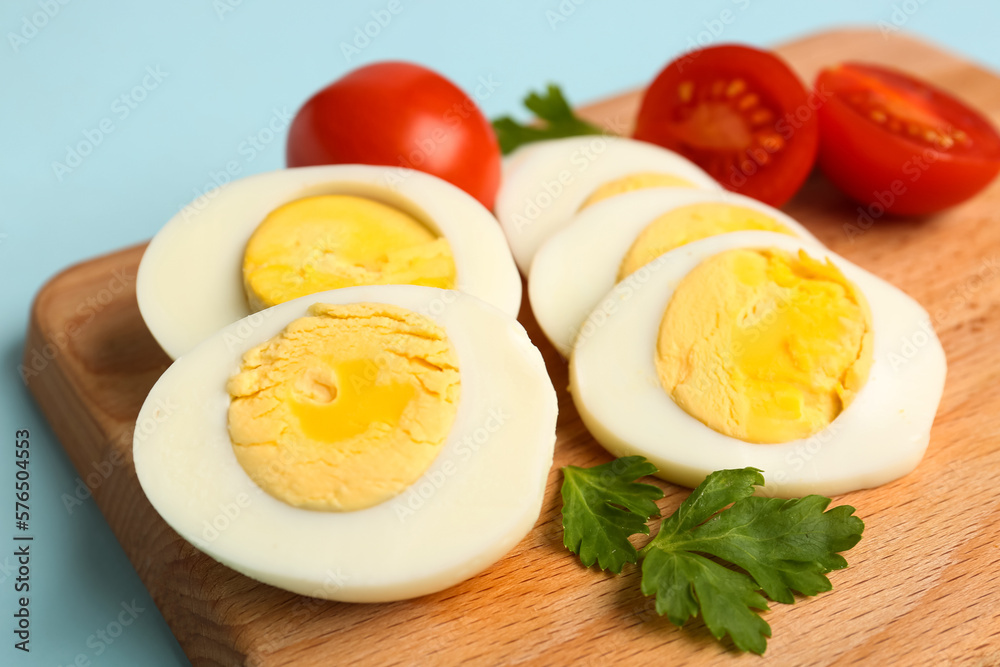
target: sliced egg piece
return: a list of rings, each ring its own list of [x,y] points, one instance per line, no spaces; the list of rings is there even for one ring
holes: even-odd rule
[[[932,422],[942,394],[946,371],[945,355],[925,310],[914,300],[890,284],[829,251],[787,235],[768,232],[738,232],[696,241],[667,253],[641,284],[626,292],[615,289],[590,316],[575,343],[570,365],[571,394],[584,422],[597,441],[616,456],[643,455],[654,463],[665,480],[694,488],[713,470],[751,466],[763,470],[768,483],[763,493],[781,497],[794,497],[812,493],[832,495],[883,484],[907,474],[919,464],[928,444]],[[777,443],[757,444],[724,434],[685,411],[663,387],[656,365],[661,326],[676,290],[690,273],[715,256],[734,249],[776,249],[793,255],[802,251],[819,262],[829,262],[862,293],[870,308],[872,360],[866,381],[831,423],[808,437]],[[782,331],[795,348],[809,341],[809,331]],[[783,408],[780,399],[764,408]]]
[[[534,254],[547,238],[567,224],[578,211],[608,197],[646,187],[677,186],[709,190],[721,190],[721,186],[710,176],[693,163],[676,153],[649,143],[611,136],[581,136],[530,144],[516,150],[507,158],[495,208],[518,267],[527,274]]]
[[[600,202],[575,215],[571,223],[551,237],[536,254],[529,273],[528,292],[532,310],[545,335],[564,356],[568,356],[575,337],[589,314],[617,283],[622,282],[621,290],[631,290],[644,280],[648,272],[637,270],[651,261],[664,261],[659,257],[673,248],[708,236],[745,230],[779,231],[819,245],[818,240],[804,227],[788,215],[756,200],[735,193],[673,188],[654,188],[627,193]]]
[[[219,329],[279,300],[347,284],[404,281],[439,287],[451,287],[472,294],[516,317],[520,305],[521,281],[503,235],[491,213],[470,196],[454,186],[429,174],[402,168],[359,165],[333,165],[280,170],[239,179],[203,195],[181,210],[157,233],[145,251],[137,273],[137,296],[140,313],[155,339],[171,358],[176,358]],[[352,224],[324,233],[320,231],[322,215],[353,216]],[[303,289],[302,281],[321,273],[314,290]],[[327,270],[331,253],[340,255],[337,270]],[[296,220],[305,221],[299,229],[288,225]]]
[[[343,601],[372,602],[405,599],[436,592],[476,575],[506,554],[528,533],[537,520],[553,455],[557,402],[542,359],[518,322],[496,308],[465,293],[418,286],[364,286],[339,289],[286,302],[226,326],[176,361],[153,386],[139,414],[134,437],[134,461],[140,484],[156,511],[185,539],[220,562],[252,578],[300,594]],[[375,371],[352,389],[343,377],[338,392],[317,368],[304,372],[292,362],[317,350],[312,343],[292,355],[286,379],[265,363],[275,347],[298,339],[316,324],[300,319],[326,315],[349,320],[366,311],[387,314],[367,328],[405,329],[421,337],[420,319],[450,343],[413,366],[430,393],[447,390],[458,397],[456,413],[433,426],[434,396],[414,413],[420,418],[406,426],[415,448],[434,438],[427,433],[447,427],[443,444],[424,472],[402,489],[389,489],[387,498],[374,498],[369,491],[385,492],[365,478],[364,467],[395,466],[397,462],[372,459],[351,469],[363,479],[333,481],[333,487],[358,489],[369,497],[331,495],[342,511],[324,511],[312,492],[284,497],[274,489],[274,478],[302,463],[307,474],[318,473],[307,451],[299,462],[293,451],[270,464],[271,483],[266,491],[254,481],[232,442],[231,392],[244,399],[248,394],[247,374],[261,373],[273,383],[288,382],[304,392],[356,402],[335,414],[339,421],[320,424],[316,414],[295,417],[286,427],[333,430],[339,439],[361,413],[376,436],[400,419],[398,402],[412,399]],[[334,369],[343,373],[344,357],[371,348],[364,327],[327,337]],[[278,446],[264,442],[274,436],[261,433],[239,438],[243,450]],[[433,366],[457,369],[459,377],[442,384],[426,373]],[[273,399],[268,406],[247,404],[237,409],[263,418],[280,407]],[[345,456],[363,452],[319,452],[332,471]],[[390,337],[389,357],[419,357]],[[300,491],[308,486],[286,478],[284,487]]]

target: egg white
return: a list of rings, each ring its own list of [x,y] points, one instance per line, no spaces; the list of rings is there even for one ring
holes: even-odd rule
[[[225,327],[176,361],[152,388],[138,416],[134,440],[134,462],[139,481],[150,502],[171,527],[200,550],[247,576],[300,594],[345,601],[372,602],[404,599],[439,591],[475,575],[505,555],[531,530],[539,514],[555,441],[556,397],[540,354],[517,321],[481,300],[460,292],[413,286],[364,286],[319,293],[283,303]],[[237,372],[244,352],[278,334],[289,322],[306,315],[309,305],[318,302],[336,304],[369,302],[393,304],[422,314],[443,325],[458,354],[461,395],[454,426],[438,458],[410,490],[377,506],[355,512],[321,512],[295,508],[271,497],[254,484],[237,461],[227,432],[228,378]]]
[[[942,394],[946,371],[945,353],[931,327],[928,313],[914,300],[895,287],[829,251],[785,235],[768,232],[738,232],[697,241],[665,254],[658,269],[650,272],[645,283],[628,293],[611,293],[592,314],[574,346],[570,368],[571,394],[584,422],[597,441],[617,456],[642,455],[654,463],[663,479],[693,488],[714,470],[752,466],[763,470],[768,483],[763,493],[789,498],[811,493],[831,495],[879,485],[904,476],[918,465],[928,444],[932,422]],[[727,249],[742,248],[780,248],[795,253],[801,248],[817,259],[828,258],[865,294],[871,308],[874,352],[869,378],[852,403],[825,429],[812,437],[781,444],[752,444],[721,434],[686,413],[668,395],[659,383],[654,360],[659,327],[666,307],[679,281],[703,260]]]
[[[458,289],[483,299],[516,318],[521,300],[521,280],[495,217],[475,199],[453,185],[428,174],[403,168],[360,165],[336,165],[285,169],[236,180],[192,202],[171,219],[153,238],[143,256],[137,274],[137,296],[140,313],[157,342],[173,358],[179,357],[215,331],[250,314],[242,279],[242,260],[249,237],[269,213],[283,204],[306,197],[331,194],[347,194],[367,197],[405,211],[448,240],[454,257]]]
[[[722,187],[697,165],[678,154],[653,144],[620,137],[594,135],[568,138],[529,144],[514,151],[506,160],[501,184],[496,200],[495,211],[508,241],[515,260],[522,272],[527,273],[534,255],[547,238],[567,224],[587,198],[602,184],[638,172],[656,172],[674,175],[686,179],[700,189],[718,190]]]
[[[529,274],[528,293],[533,313],[546,336],[563,356],[569,355],[577,331],[602,297],[614,287],[621,262],[640,233],[660,216],[674,209],[695,204],[716,202],[749,208],[768,215],[802,239],[816,244],[820,243],[805,227],[784,213],[756,200],[723,190],[705,191],[686,188],[651,188],[627,193],[598,202],[575,215],[567,226],[550,237],[535,255]],[[625,279],[629,284],[640,280],[644,273]]]

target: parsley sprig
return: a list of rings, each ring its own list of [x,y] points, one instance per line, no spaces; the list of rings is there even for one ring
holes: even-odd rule
[[[656,536],[638,551],[628,539],[635,534],[649,534],[648,520],[660,514],[654,501],[664,496],[658,487],[636,481],[641,477],[655,473],[657,468],[640,456],[631,456],[591,468],[565,467],[562,487],[564,543],[588,567],[596,562],[600,568],[620,573],[625,563],[641,562],[641,591],[656,598],[656,611],[678,626],[699,614],[717,640],[728,634],[739,649],[763,654],[772,629],[759,613],[769,609],[766,596],[776,602],[793,604],[795,592],[809,596],[833,589],[826,573],[848,566],[840,552],[851,549],[861,539],[864,524],[847,505],[827,509],[831,499],[816,495],[790,500],[753,496],[755,487],[765,484],[760,469],[750,468],[717,471],[709,475],[672,515],[663,520]],[[740,568],[734,570],[719,560]]]
[[[599,135],[605,133],[601,128],[578,117],[573,111],[557,85],[549,84],[546,91],[541,94],[532,91],[524,100],[524,105],[544,122],[542,126],[521,124],[509,116],[503,116],[492,121],[502,153],[506,155],[522,145],[543,140],[582,135]]]

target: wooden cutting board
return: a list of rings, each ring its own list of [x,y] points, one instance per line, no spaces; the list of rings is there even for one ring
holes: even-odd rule
[[[182,540],[159,517],[142,494],[131,460],[131,427],[146,393],[170,362],[143,325],[135,300],[133,277],[144,247],[136,246],[71,267],[51,280],[36,297],[24,352],[32,392],[192,663],[200,665],[457,664],[585,663],[760,664],[759,659],[714,641],[699,620],[680,630],[655,614],[652,601],[639,594],[636,567],[619,578],[584,568],[561,546],[559,466],[600,464],[610,458],[585,431],[566,391],[567,366],[543,338],[526,304],[520,318],[543,353],[560,396],[558,444],[542,515],[533,531],[505,558],[478,577],[438,594],[391,604],[345,604],[305,598],[255,582],[213,561]],[[903,288],[930,310],[949,359],[949,376],[926,458],[913,474],[880,488],[847,494],[834,502],[852,504],[868,526],[862,543],[847,554],[851,567],[832,574],[835,591],[792,605],[777,605],[765,615],[775,633],[764,659],[781,665],[876,664],[941,664],[1000,665],[1000,363],[1000,182],[961,207],[923,221],[881,219],[853,242],[843,226],[857,222],[856,207],[816,174],[787,209],[836,252]],[[809,81],[821,65],[849,58],[884,63],[911,70],[956,93],[1000,123],[1000,80],[996,75],[910,37],[852,30],[818,34],[777,49]],[[635,92],[584,109],[593,120],[618,125],[630,122],[640,97]],[[689,491],[662,483],[667,493],[660,508],[671,513]]]

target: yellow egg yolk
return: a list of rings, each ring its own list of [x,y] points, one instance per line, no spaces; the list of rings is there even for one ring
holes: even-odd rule
[[[851,402],[866,381],[872,361],[872,332],[869,305],[859,290],[831,263],[820,263],[801,251],[798,256],[776,249],[736,249],[720,253],[702,262],[681,281],[669,302],[660,326],[656,351],[656,368],[662,387],[683,410],[720,433],[751,443],[779,443],[809,437],[829,425]]]
[[[648,225],[638,236],[624,257],[616,279],[621,281],[665,252],[694,241],[713,236],[738,231],[769,231],[795,235],[791,230],[767,214],[747,207],[715,202],[708,202],[679,207],[664,214]]]
[[[402,308],[383,304],[315,305],[310,308],[309,315],[290,323],[281,334],[244,354],[240,370],[226,385],[231,399],[228,414],[228,429],[236,457],[248,476],[270,495],[293,506],[325,511],[351,511],[370,507],[399,494],[423,475],[443,447],[455,418],[461,388],[456,353],[443,328],[426,317]]]
[[[638,172],[605,183],[594,190],[581,206],[579,211],[599,201],[628,192],[655,187],[682,187],[693,188],[698,187],[686,179],[675,175],[656,172]]]
[[[256,311],[302,296],[326,290],[357,285],[411,284],[453,289],[456,281],[456,270],[450,246],[446,239],[438,237],[415,218],[397,209],[367,198],[347,195],[327,195],[305,198],[288,203],[272,211],[256,229],[246,247],[243,263],[243,277],[246,296],[251,309]]]

